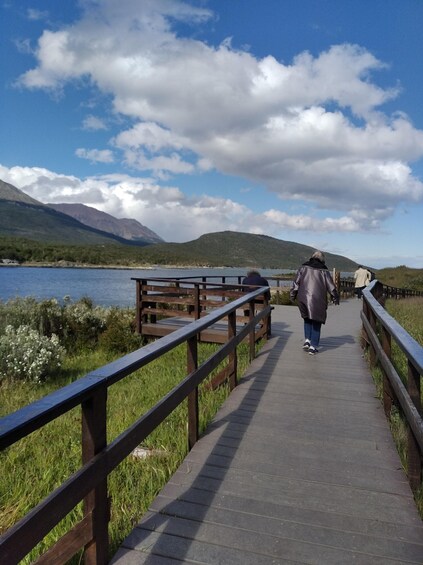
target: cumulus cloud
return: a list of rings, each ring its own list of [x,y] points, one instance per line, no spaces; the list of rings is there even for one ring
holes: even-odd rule
[[[90,130],[94,131],[99,130],[107,130],[107,126],[103,119],[100,118],[96,116],[90,115],[85,118],[84,118],[82,126],[84,130]]]
[[[112,99],[114,110],[136,123],[110,140],[127,167],[150,174],[157,179],[168,180],[170,176],[209,170],[213,167],[223,173],[240,176],[266,188],[285,200],[304,200],[318,208],[334,211],[333,218],[318,220],[269,211],[268,220],[291,228],[350,231],[377,228],[400,202],[422,202],[423,183],[413,175],[410,163],[423,156],[423,132],[416,129],[405,114],[386,115],[382,105],[400,95],[398,87],[382,88],[373,80],[377,73],[384,72],[386,65],[363,47],[346,44],[333,46],[315,56],[307,52],[300,53],[288,64],[270,55],[259,59],[249,52],[233,48],[229,39],[216,46],[177,33],[176,24],[181,21],[192,26],[207,25],[214,17],[211,11],[177,0],[147,0],[141,3],[129,0],[82,3],[84,10],[79,21],[55,31],[45,30],[39,39],[36,51],[37,65],[20,77],[20,85],[59,92],[69,81],[87,80]],[[111,151],[78,149],[79,156],[95,161],[112,162]],[[189,202],[193,219],[198,215],[198,202]]]
[[[365,214],[353,211],[352,215],[336,219],[328,218],[322,219],[305,215],[292,215],[272,209],[262,213],[256,213],[250,208],[231,199],[213,197],[203,194],[188,197],[178,187],[158,185],[154,178],[117,174],[94,176],[81,179],[73,176],[61,175],[43,168],[17,167],[10,168],[0,165],[0,177],[43,203],[84,203],[119,218],[134,218],[155,231],[166,240],[179,242],[194,239],[207,232],[230,230],[251,233],[264,233],[277,237],[281,230],[288,229],[297,231],[352,232],[370,228],[369,219]],[[377,229],[379,219],[372,228]]]
[[[99,162],[102,163],[112,163],[114,160],[113,154],[111,150],[104,150],[90,149],[90,150],[83,148],[78,148],[75,152],[76,156],[81,158],[86,159],[93,163]]]

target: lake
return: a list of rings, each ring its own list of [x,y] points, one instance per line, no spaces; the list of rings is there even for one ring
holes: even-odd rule
[[[0,300],[5,301],[17,297],[31,296],[37,299],[55,298],[61,302],[66,295],[75,301],[84,296],[92,298],[95,304],[103,306],[111,306],[130,307],[135,306],[135,281],[130,280],[134,277],[155,278],[160,277],[205,276],[217,275],[227,277],[246,274],[246,270],[239,268],[185,268],[125,269],[88,268],[22,267],[0,267]],[[261,274],[268,277],[290,271],[282,269],[260,269]],[[226,282],[238,282],[228,278]]]

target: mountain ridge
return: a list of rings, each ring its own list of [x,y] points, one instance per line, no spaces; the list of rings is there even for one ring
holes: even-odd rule
[[[11,259],[21,262],[48,262],[53,264],[80,265],[123,265],[139,268],[146,265],[162,265],[212,267],[268,268],[295,269],[310,257],[315,248],[298,243],[281,240],[269,236],[230,231],[205,234],[194,240],[185,243],[147,242],[140,240],[130,240],[86,225],[71,216],[39,202],[7,183],[0,181],[0,259]],[[328,267],[344,271],[356,270],[357,263],[340,255],[326,253]]]
[[[84,224],[71,216],[46,205],[28,195],[19,189],[4,181],[0,180],[0,236],[22,237],[39,241],[66,244],[108,244],[125,243],[133,246],[133,241],[124,239],[118,235]],[[152,243],[144,239],[138,239],[135,244],[142,246]]]
[[[80,203],[48,203],[47,206],[70,216],[87,226],[95,228],[108,233],[111,233],[129,241],[135,242],[139,241],[151,243],[157,243],[165,241],[160,236],[150,229],[134,219],[124,218],[120,219],[97,209]]]

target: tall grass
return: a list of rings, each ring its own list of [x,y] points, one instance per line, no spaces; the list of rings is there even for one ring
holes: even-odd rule
[[[423,298],[419,297],[399,300],[390,299],[386,301],[385,308],[390,315],[423,347]],[[405,472],[407,472],[407,425],[405,419],[397,408],[393,406],[390,417],[390,425],[392,434]],[[395,342],[396,341],[392,340],[392,362],[402,381],[406,385],[408,377],[408,368],[407,359],[405,355]],[[375,381],[379,397],[382,398],[383,390],[382,391],[383,373],[379,367],[375,367],[372,371],[373,377]],[[416,504],[421,517],[423,520],[423,486],[415,494]]]
[[[81,466],[81,412],[79,406],[0,453],[0,534],[8,529]],[[143,447],[154,454],[146,459],[128,456],[108,478],[109,495],[112,501],[110,526],[111,554],[113,554],[147,509],[149,504],[180,464],[187,452],[187,410],[185,402],[167,418],[146,440]],[[186,346],[180,346],[112,386],[108,392],[107,426],[108,443],[115,438],[156,403],[186,376]],[[23,382],[0,383],[0,415],[5,415],[69,383],[92,370],[111,361],[116,356],[100,347],[88,351],[84,350],[67,357],[55,379],[37,385]],[[200,429],[204,430],[227,395],[229,390],[225,385],[214,391],[203,385],[200,389]],[[27,557],[22,563],[30,563],[82,518],[82,505],[78,505]],[[240,375],[248,366],[248,348],[242,345],[238,349],[238,366]],[[210,344],[199,344],[199,363],[209,357],[219,346]],[[73,558],[72,563],[79,563],[81,556]]]

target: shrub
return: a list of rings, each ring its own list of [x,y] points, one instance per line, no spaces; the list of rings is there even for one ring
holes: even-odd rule
[[[109,313],[106,323],[107,327],[101,335],[99,339],[99,343],[102,348],[114,353],[127,353],[141,347],[143,343],[142,337],[135,333],[134,313],[132,310],[116,309],[112,309]]]
[[[97,344],[100,334],[105,330],[107,317],[109,313],[108,309],[98,306],[94,306],[91,300],[87,298],[83,298],[76,302],[66,304],[64,311],[63,330],[63,341],[68,349],[87,348],[95,346]]]
[[[42,336],[35,330],[27,326],[23,325],[16,329],[11,326],[7,326],[4,335],[0,337],[0,379],[21,380],[35,382],[40,382],[49,376],[60,367],[61,360],[65,352],[64,348],[60,346],[58,337],[54,334],[50,337]]]
[[[19,297],[0,304],[0,334],[4,333],[7,326],[11,326],[16,329],[23,325],[25,325],[37,331],[42,335],[50,336],[54,333],[60,336],[62,331],[63,323],[63,309],[56,299],[38,301],[33,297],[29,297],[19,298]]]

